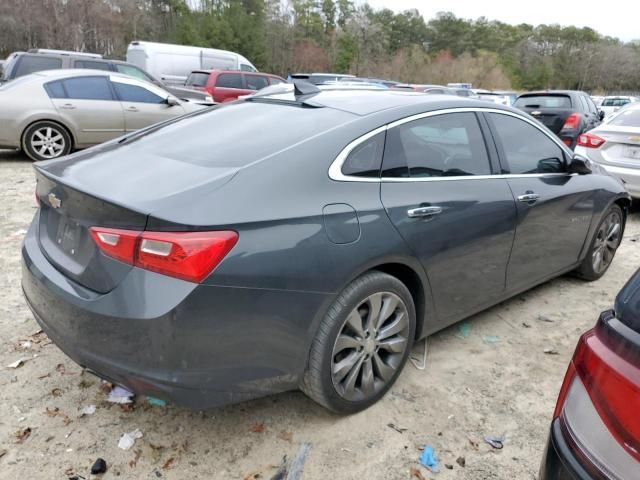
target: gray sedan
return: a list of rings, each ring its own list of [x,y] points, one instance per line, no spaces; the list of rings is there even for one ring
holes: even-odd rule
[[[598,127],[580,136],[575,151],[600,165],[610,173],[623,181],[628,192],[635,198],[640,198],[640,103],[630,103],[610,117]]]
[[[623,234],[630,198],[619,181],[569,150],[553,133],[524,113],[511,108],[463,98],[388,90],[321,90],[308,83],[290,92],[262,94],[195,113],[66,157],[36,164],[38,209],[24,241],[22,286],[29,306],[45,332],[73,360],[101,376],[134,391],[200,409],[298,388],[332,411],[347,413],[363,410],[381,398],[399,376],[413,343],[466,317],[563,273],[572,272],[586,280],[596,280],[607,272]]]
[[[20,148],[33,160],[53,159],[67,154],[74,150],[98,144],[161,121],[176,117],[203,107],[199,105],[179,100],[164,90],[148,82],[121,74],[99,70],[76,69],[43,71],[16,79],[0,86],[0,148]]]

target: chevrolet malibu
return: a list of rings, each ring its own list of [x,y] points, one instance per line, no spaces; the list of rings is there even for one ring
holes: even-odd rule
[[[129,390],[200,409],[298,388],[334,412],[349,413],[365,409],[381,398],[398,378],[414,342],[470,315],[561,274],[572,272],[589,281],[604,275],[621,240],[630,199],[619,180],[572,152],[544,126],[518,110],[469,99],[397,91],[325,90],[306,85],[293,91],[254,96],[167,122],[63,158],[35,164],[39,207],[22,248],[24,294],[35,318],[53,341],[78,364]]]

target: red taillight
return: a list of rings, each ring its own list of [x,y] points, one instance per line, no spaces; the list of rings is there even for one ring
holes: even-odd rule
[[[572,114],[568,116],[562,128],[565,129],[578,129],[581,121],[581,115],[578,113],[572,113]]]
[[[563,138],[562,141],[564,144],[571,148],[572,144],[572,139],[568,138]]]
[[[97,227],[91,227],[90,232],[96,243],[104,254],[128,264],[167,275],[198,283],[205,279],[230,251],[238,240],[238,233],[231,231],[186,232],[158,232],[138,231]]]
[[[606,140],[594,134],[590,133],[583,133],[578,138],[578,145],[588,148],[598,148],[604,144]]]

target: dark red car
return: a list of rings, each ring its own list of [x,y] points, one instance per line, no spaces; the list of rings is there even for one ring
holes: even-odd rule
[[[625,480],[640,479],[640,269],[617,296],[614,309],[602,313],[596,327],[583,335],[579,342],[562,386],[554,415],[548,444],[542,462],[539,480]]]
[[[208,92],[213,98],[215,102],[221,103],[231,101],[236,99],[242,95],[247,95],[270,85],[288,83],[284,79],[276,75],[261,73],[253,73],[237,71],[211,70],[196,70],[191,73],[187,79],[185,85],[190,88]]]

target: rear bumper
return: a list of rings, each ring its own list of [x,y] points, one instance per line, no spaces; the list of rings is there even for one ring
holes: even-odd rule
[[[621,179],[624,183],[625,188],[630,195],[635,198],[640,198],[640,164],[638,168],[630,168],[607,165],[599,163],[607,172],[616,177]]]
[[[560,422],[557,418],[552,424],[550,433],[546,448],[543,456],[538,480],[595,480],[586,471],[575,456],[573,454],[564,438],[561,429]]]
[[[22,285],[25,297],[37,321],[56,345],[78,364],[115,383],[120,384],[138,394],[150,395],[198,410],[253,398],[296,388],[305,366],[311,336],[312,312],[318,311],[327,299],[325,294],[198,285],[135,268],[110,293],[98,294],[85,288],[64,276],[46,259],[40,249],[35,232],[37,226],[31,225],[22,250]]]

